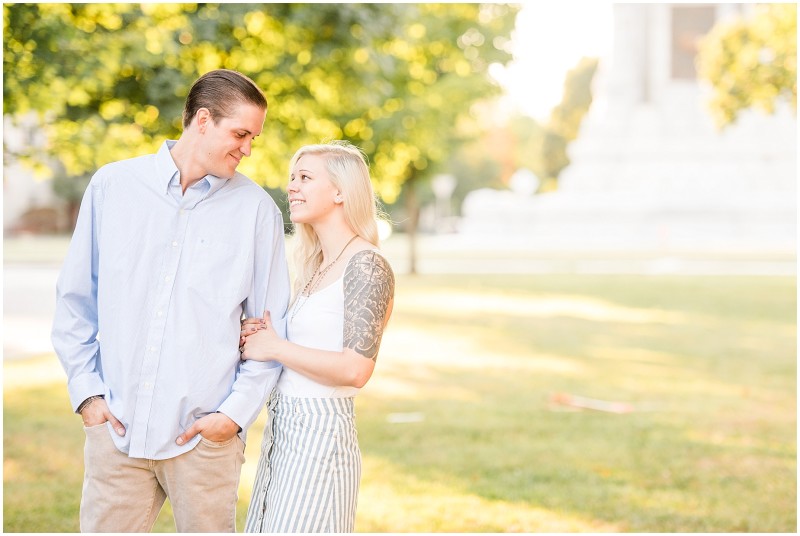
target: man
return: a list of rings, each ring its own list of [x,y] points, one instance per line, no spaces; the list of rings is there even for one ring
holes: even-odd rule
[[[183,116],[184,130],[178,141],[167,140],[155,154],[107,164],[94,175],[83,198],[76,227],[58,282],[52,342],[67,374],[71,404],[86,426],[85,471],[80,517],[83,532],[150,531],[165,498],[169,497],[180,532],[235,532],[235,507],[246,429],[255,420],[281,370],[277,363],[242,362],[238,350],[241,315],[259,316],[266,310],[280,312],[274,316],[284,318],[290,293],[281,212],[265,191],[235,169],[243,157],[250,155],[252,141],[261,133],[268,104],[254,81],[235,71],[215,70],[199,78],[188,93]],[[278,322],[274,329],[285,336],[285,322]]]

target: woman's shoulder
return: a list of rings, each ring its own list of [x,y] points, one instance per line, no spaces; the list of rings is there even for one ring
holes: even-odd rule
[[[370,244],[352,255],[345,270],[345,280],[366,280],[390,282],[393,284],[394,280],[394,274],[388,259],[374,246]]]
[[[368,244],[362,249],[357,250],[350,258],[348,262],[348,266],[356,264],[385,265],[390,268],[390,263],[378,248],[370,244]]]

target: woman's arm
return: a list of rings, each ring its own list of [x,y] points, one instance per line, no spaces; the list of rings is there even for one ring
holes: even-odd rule
[[[381,255],[374,251],[367,250],[356,253],[349,262],[344,275],[344,333],[343,342],[345,349],[349,349],[373,362],[376,360],[384,328],[390,315],[394,292],[394,275],[389,264]]]
[[[343,352],[334,352],[307,348],[279,338],[272,329],[261,329],[246,337],[242,355],[246,359],[280,361],[283,365],[325,385],[363,387],[373,372],[383,332],[392,310],[394,289],[394,275],[387,261],[374,251],[362,251],[353,256],[346,269],[344,277],[344,315]]]

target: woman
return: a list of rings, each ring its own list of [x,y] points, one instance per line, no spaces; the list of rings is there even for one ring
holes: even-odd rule
[[[284,368],[268,406],[270,410],[245,528],[246,532],[353,532],[361,464],[354,419],[354,397],[373,374],[382,334],[393,308],[394,276],[388,261],[378,252],[377,209],[366,160],[359,149],[343,141],[302,147],[291,160],[288,197],[296,238],[295,262],[299,272],[295,285],[295,298],[287,314],[287,340],[280,339],[271,328],[268,312],[263,319],[248,319],[243,326],[243,359],[280,361]]]

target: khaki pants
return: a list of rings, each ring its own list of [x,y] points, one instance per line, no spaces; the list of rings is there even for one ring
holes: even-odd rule
[[[202,439],[193,450],[174,458],[165,460],[130,458],[115,447],[106,424],[86,428],[85,461],[85,473],[80,511],[80,532],[150,532],[166,497],[170,499],[178,532],[235,532],[235,510],[240,473],[244,458],[244,444],[238,436],[222,443]]]

